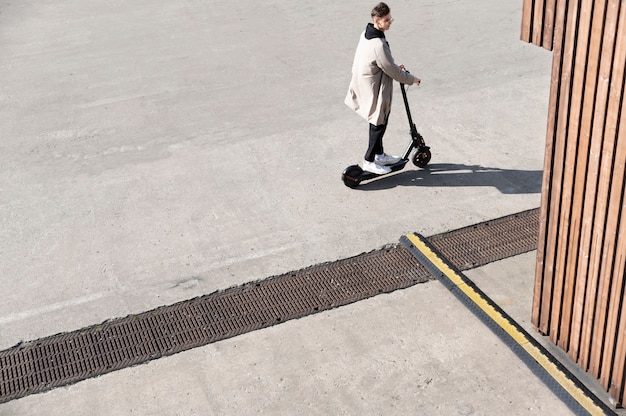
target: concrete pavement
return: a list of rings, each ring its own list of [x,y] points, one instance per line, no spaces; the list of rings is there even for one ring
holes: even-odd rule
[[[421,87],[408,89],[414,120],[434,153],[429,170],[410,169],[351,191],[339,181],[342,168],[361,160],[365,147],[367,125],[343,105],[354,49],[373,5],[360,2],[136,2],[25,1],[0,7],[0,123],[0,175],[1,257],[0,348],[183,300],[250,281],[369,251],[415,231],[426,236],[539,206],[551,54],[519,41],[521,1],[398,1],[390,4],[395,21],[388,36],[395,58],[423,80]],[[480,322],[435,281],[75,384],[0,405],[0,415],[61,414],[412,414],[567,414],[568,409]],[[500,262],[491,275],[514,280],[521,290],[503,296],[521,312],[515,317],[527,321],[534,259],[531,254]],[[407,125],[398,90],[385,145],[389,153],[401,153],[408,141]]]

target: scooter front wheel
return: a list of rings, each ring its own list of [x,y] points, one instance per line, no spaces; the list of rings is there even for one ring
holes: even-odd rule
[[[350,188],[355,188],[359,185],[361,181],[359,177],[364,171],[357,165],[352,165],[345,169],[342,174],[342,180],[345,185]]]
[[[431,153],[429,149],[430,148],[425,147],[423,148],[419,148],[415,153],[412,160],[413,164],[418,167],[422,168],[426,167],[429,162],[431,159]]]

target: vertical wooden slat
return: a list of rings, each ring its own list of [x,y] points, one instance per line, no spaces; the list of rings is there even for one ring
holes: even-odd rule
[[[594,308],[589,310],[587,319],[589,327],[588,337],[582,340],[590,346],[589,357],[586,365],[593,376],[598,377],[600,370],[599,366],[606,329],[607,309],[611,276],[601,274],[601,267],[605,250],[612,248],[610,233],[607,222],[611,220],[607,215],[613,177],[616,138],[615,129],[610,126],[612,115],[609,114],[609,108],[612,77],[619,8],[619,0],[609,0],[605,14],[604,38],[602,46],[600,70],[597,97],[597,108],[593,131],[593,136],[602,143],[602,151],[600,157],[598,184],[595,214],[592,222],[593,226],[589,275],[598,276],[596,304],[589,303]]]
[[[583,88],[586,74],[588,42],[591,28],[591,4],[585,2],[580,8],[576,34],[576,43],[574,70],[571,96],[570,117],[565,141],[567,146],[565,164],[566,172],[561,192],[562,203],[559,236],[569,236],[568,240],[562,240],[555,248],[557,259],[557,272],[563,276],[564,283],[562,289],[562,308],[554,310],[559,312],[558,316],[553,316],[554,323],[553,327],[554,337],[561,348],[567,350],[569,346],[572,309],[575,284],[571,279],[567,279],[569,266],[576,263],[578,253],[577,246],[579,219],[579,213],[573,211],[573,203],[575,192],[575,171],[585,169],[584,165],[577,163],[580,151],[578,147],[579,139],[580,119],[582,111],[582,100],[576,98],[583,96]]]
[[[545,298],[551,298],[552,290],[552,275],[546,272],[546,268],[551,260],[546,258],[547,249],[549,245],[549,214],[552,210],[552,202],[550,196],[555,155],[556,128],[560,103],[561,75],[565,37],[564,32],[567,13],[567,2],[561,0],[557,6],[555,30],[554,35],[554,54],[553,58],[548,117],[547,124],[546,147],[544,161],[544,173],[542,185],[542,189],[536,270],[532,313],[531,320],[541,333],[547,334],[549,330],[549,322],[551,307],[550,302],[545,302]]]
[[[609,394],[620,403],[626,403],[624,395],[625,390],[624,385],[626,354],[626,308],[622,307],[619,312],[617,336],[615,351],[615,357],[612,364],[612,374],[610,379]],[[622,226],[620,229],[620,254],[616,260],[615,274],[623,276],[625,272],[624,265],[626,261],[626,238],[624,235],[626,232],[626,227]],[[626,205],[622,205],[622,211],[626,209]]]
[[[554,36],[554,26],[556,14],[556,0],[545,0],[544,10],[543,27],[543,34],[542,45],[545,49],[549,50],[553,50]]]
[[[569,134],[576,136],[577,145],[575,162],[571,172],[574,188],[570,205],[570,226],[567,240],[561,244],[567,245],[568,260],[564,272],[567,277],[566,294],[568,304],[564,311],[563,322],[561,328],[563,338],[559,345],[568,352],[572,341],[571,331],[579,328],[572,328],[574,306],[580,297],[581,289],[577,284],[577,279],[573,279],[578,261],[581,223],[582,219],[582,205],[579,201],[579,196],[583,194],[587,169],[588,149],[590,133],[590,121],[594,109],[587,104],[593,101],[593,96],[590,91],[585,89],[587,74],[589,70],[587,53],[589,48],[589,41],[591,33],[593,10],[593,2],[585,1],[580,4],[579,32],[576,41],[581,47],[577,53],[577,58],[580,71],[579,75],[574,81],[576,90],[574,92],[579,110],[576,120],[572,120],[571,127]],[[572,135],[569,140],[574,140]],[[574,340],[578,339],[577,335]]]
[[[618,30],[616,37],[615,62],[611,79],[611,87],[609,107],[607,118],[607,135],[617,135],[615,164],[613,183],[610,199],[607,229],[610,233],[609,243],[615,245],[613,257],[607,254],[602,265],[601,276],[612,276],[609,301],[608,305],[607,328],[600,371],[600,379],[602,386],[608,389],[610,385],[610,380],[613,370],[612,364],[615,357],[619,310],[624,307],[624,273],[619,262],[615,260],[620,254],[625,252],[624,241],[626,237],[626,218],[624,218],[624,203],[626,183],[626,138],[618,132],[623,131],[617,127],[621,120],[625,81],[624,83],[626,59],[626,12],[625,7],[620,7]],[[606,253],[611,252],[610,248]]]
[[[521,31],[520,39],[526,42],[531,42],[532,38],[531,34],[532,32],[533,16],[534,0],[523,0],[522,16]]]
[[[521,39],[542,47],[548,50],[553,50],[554,44],[556,40],[555,31],[558,26],[556,24],[559,4],[564,4],[568,1],[558,0],[524,0],[522,10]]]
[[[551,99],[556,99],[557,103],[553,103],[555,110],[554,118],[549,117],[551,136],[548,140],[553,142],[551,163],[549,167],[549,176],[545,176],[545,180],[549,180],[545,195],[549,202],[549,209],[547,213],[546,234],[545,244],[549,247],[555,247],[559,238],[558,232],[561,203],[560,192],[564,175],[564,165],[566,141],[565,133],[568,127],[574,52],[574,40],[576,31],[568,28],[575,28],[578,17],[578,8],[570,8],[567,13],[567,17],[562,25],[563,32],[558,34],[561,41],[556,44],[554,57],[552,86],[555,87],[551,93]],[[556,262],[556,255],[555,250],[548,250],[543,252],[543,291],[542,295],[540,330],[544,333],[549,334],[553,341],[557,342],[554,331],[550,331],[552,314],[555,308],[560,308],[560,301],[563,276],[555,272]]]
[[[544,9],[545,0],[534,0],[533,22],[532,27],[533,31],[532,36],[532,43],[536,45],[541,46],[542,45],[543,37]]]
[[[619,311],[624,308],[625,285],[623,265],[614,259],[619,259],[620,253],[624,253],[626,249],[626,218],[622,218],[624,207],[624,183],[626,171],[626,140],[617,141],[615,167],[621,166],[621,170],[615,170],[615,178],[616,185],[612,189],[607,226],[620,231],[611,233],[608,239],[609,246],[607,250],[611,255],[603,258],[603,276],[611,276],[611,279],[606,279],[608,284],[607,299],[606,304],[597,306],[606,314],[606,323],[602,329],[599,323],[595,329],[593,340],[594,351],[601,355],[599,364],[593,358],[590,368],[599,373],[599,378],[603,387],[607,389],[611,386],[610,380],[614,369],[612,365],[616,354],[616,344],[618,336]],[[620,182],[623,186],[616,186]],[[625,366],[622,361],[621,366]]]
[[[591,141],[591,133],[595,110],[595,96],[599,67],[605,4],[607,0],[596,0],[593,4],[593,11],[588,63],[581,121],[580,139],[581,143],[581,156],[586,159],[582,163],[579,159],[578,164],[584,163],[585,169],[577,173],[575,194],[576,198],[573,202],[573,208],[576,212],[580,212],[580,233],[578,245],[579,254],[577,263],[571,265],[573,270],[568,271],[571,277],[576,279],[575,295],[572,316],[572,323],[569,354],[574,361],[578,361],[580,357],[581,341],[583,334],[584,313],[588,294],[589,281],[587,272],[589,263],[589,254],[591,242],[591,221],[589,215],[593,215],[593,210],[595,206],[595,187],[597,171],[594,167],[599,151],[597,147],[599,143]],[[593,0],[583,0],[588,3]]]
[[[605,20],[608,0],[599,1],[595,0],[594,23],[590,53],[590,61],[597,63],[597,75],[594,81],[589,80],[588,88],[595,88],[594,115],[592,123],[592,129],[590,154],[588,163],[587,184],[583,200],[583,219],[581,233],[581,251],[586,255],[579,257],[577,276],[586,276],[587,283],[581,325],[581,337],[578,346],[578,362],[583,369],[588,370],[591,345],[590,340],[593,327],[594,314],[600,277],[594,268],[596,255],[594,250],[598,245],[598,235],[594,235],[594,219],[598,210],[602,210],[602,203],[599,193],[603,190],[599,189],[600,166],[603,141],[604,116],[606,109],[606,101],[608,93],[608,74],[599,72],[605,70],[604,65],[605,61],[602,52],[604,38]]]
[[[577,276],[587,275],[587,285],[585,289],[581,333],[579,343],[578,358],[579,366],[588,371],[591,352],[591,336],[593,329],[600,277],[598,273],[599,263],[603,241],[603,232],[596,232],[597,227],[604,227],[606,208],[607,190],[600,186],[602,156],[604,145],[604,125],[608,93],[608,82],[612,61],[613,43],[607,44],[606,29],[608,0],[595,2],[594,21],[594,28],[592,32],[592,45],[597,36],[599,45],[597,50],[593,48],[594,57],[592,61],[597,67],[595,79],[589,80],[595,87],[594,115],[592,121],[591,147],[589,153],[587,184],[585,191],[583,203],[583,221],[582,225],[580,247],[585,256],[579,258]]]

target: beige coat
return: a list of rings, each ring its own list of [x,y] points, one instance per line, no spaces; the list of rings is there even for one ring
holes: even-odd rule
[[[361,35],[356,51],[353,63],[351,80],[348,93],[345,99],[345,104],[356,112],[371,124],[376,125],[386,124],[391,108],[393,89],[393,80],[406,84],[412,84],[416,81],[413,76],[396,65],[390,51],[389,45],[384,38],[378,38],[367,39],[364,31]]]

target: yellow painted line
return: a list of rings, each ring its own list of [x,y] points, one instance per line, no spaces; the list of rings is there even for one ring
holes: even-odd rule
[[[492,304],[484,298],[481,294],[465,283],[460,274],[455,271],[442,259],[418,236],[414,234],[407,234],[406,237],[416,249],[420,251],[434,266],[452,282],[488,316],[496,323],[528,353],[553,379],[559,383],[564,390],[592,415],[605,415],[604,411],[582,390],[571,380],[538,348],[534,345],[523,332],[519,330],[519,326],[513,323],[494,308]]]

